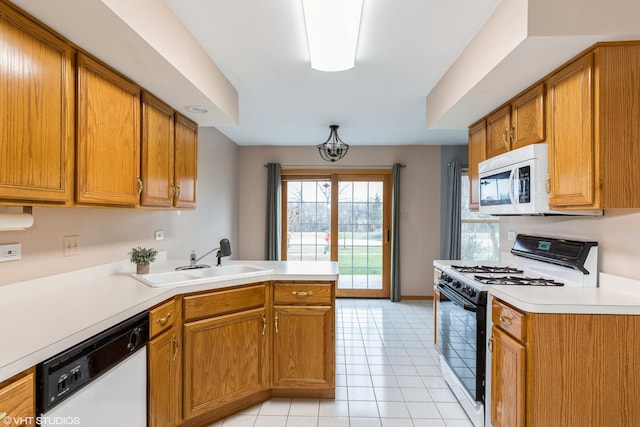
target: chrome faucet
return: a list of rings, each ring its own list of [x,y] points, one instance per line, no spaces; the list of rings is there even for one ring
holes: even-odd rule
[[[228,239],[222,239],[220,242],[220,247],[215,248],[207,252],[203,255],[199,257],[196,257],[196,253],[193,249],[190,255],[190,262],[189,266],[184,266],[178,267],[174,270],[183,270],[203,268],[210,268],[210,265],[202,264],[196,264],[201,260],[207,256],[217,250],[216,258],[217,256],[217,266],[221,266],[221,259],[223,256],[227,256],[231,255],[230,243]]]

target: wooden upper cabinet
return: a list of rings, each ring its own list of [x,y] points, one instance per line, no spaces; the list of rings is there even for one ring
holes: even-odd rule
[[[509,135],[511,125],[510,122],[511,109],[510,105],[507,105],[486,117],[487,138],[486,151],[486,157],[489,158],[505,153],[511,149],[511,145]]]
[[[487,125],[487,149],[486,157],[490,158],[527,145],[545,141],[544,87],[544,83],[540,83],[515,98],[508,104],[486,117]]]
[[[77,134],[76,203],[83,204],[115,205],[138,206],[139,194],[142,188],[140,174],[140,88],[96,61],[82,54],[78,54],[77,65]]]
[[[22,201],[51,202],[68,205],[73,200],[74,87],[74,52],[68,44],[24,17],[5,3],[0,3],[0,114],[0,199]]]
[[[175,190],[174,206],[178,208],[193,208],[196,204],[197,159],[198,137],[198,124],[175,112],[175,178],[174,176],[176,192]]]
[[[145,206],[169,207],[173,206],[174,188],[174,110],[169,106],[153,96],[145,92],[143,96],[142,109],[142,140],[141,167],[143,187],[141,195],[141,204]]]
[[[545,141],[544,84],[541,83],[514,99],[511,103],[511,128],[509,133],[511,144],[511,149],[516,149],[531,144]]]
[[[549,160],[549,204],[554,207],[565,206],[594,207],[598,204],[594,197],[595,163],[595,153],[593,123],[592,86],[593,54],[590,53],[580,58],[551,76],[547,81],[549,112],[548,154]]]
[[[469,209],[477,211],[479,208],[479,195],[480,183],[479,178],[478,163],[486,159],[486,152],[485,154],[487,136],[486,121],[483,120],[469,128],[468,151],[469,174],[470,190],[470,198]]]

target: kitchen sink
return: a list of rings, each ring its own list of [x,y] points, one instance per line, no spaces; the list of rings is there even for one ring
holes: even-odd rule
[[[144,274],[132,274],[131,276],[146,285],[152,287],[177,286],[184,286],[202,283],[215,282],[270,274],[274,270],[243,264],[234,265],[220,266],[208,268],[201,268],[188,270],[172,271],[158,273]]]

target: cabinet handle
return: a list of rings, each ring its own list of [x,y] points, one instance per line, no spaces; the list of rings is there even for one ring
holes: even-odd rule
[[[267,323],[265,314],[262,314],[263,327],[262,334],[264,337],[266,333],[266,331]]]
[[[547,194],[550,194],[550,189],[551,175],[549,174],[545,181],[545,187]]]
[[[505,145],[505,147],[508,143],[507,136],[508,138],[508,132],[509,134],[508,128],[505,128],[503,133],[502,135],[502,139]]]
[[[511,326],[512,324],[511,318],[500,315],[499,316],[499,320],[503,323],[508,326]]]
[[[158,318],[158,323],[160,323],[160,325],[164,326],[172,315],[172,314],[170,311],[167,315],[159,319]]]
[[[179,200],[180,198],[181,193],[181,189],[180,185],[177,185],[176,187],[175,198]]]
[[[5,411],[0,411],[0,421],[3,421],[4,418],[6,418],[8,413]]]
[[[512,125],[510,132],[510,138],[512,142],[515,140],[515,136],[514,138],[515,132],[515,125],[516,124]]]
[[[313,291],[307,291],[309,292],[303,291],[292,291],[292,294],[295,296],[303,296],[301,297],[308,296],[313,296]]]
[[[169,200],[174,200],[176,192],[176,189],[174,184],[171,184],[170,191],[170,195]]]
[[[488,346],[489,352],[492,352],[493,350],[493,335],[488,341]]]
[[[139,176],[137,177],[138,187],[138,196],[139,198],[143,190],[143,182]]]
[[[174,350],[173,359],[175,362],[178,352],[179,348],[179,344],[177,340],[175,335],[173,335],[172,338],[172,342],[174,345]]]
[[[280,332],[278,331],[278,327],[279,313],[277,312],[275,312],[275,333],[276,333]]]

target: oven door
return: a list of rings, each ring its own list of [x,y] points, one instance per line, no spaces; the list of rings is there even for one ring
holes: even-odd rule
[[[484,402],[485,352],[484,344],[486,333],[486,305],[475,305],[446,286],[438,283],[437,287],[440,294],[438,303],[437,338],[442,357],[448,366],[461,383],[471,398],[478,402]]]

